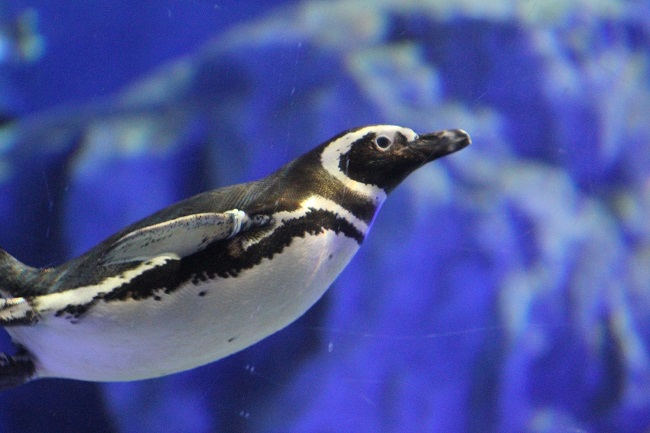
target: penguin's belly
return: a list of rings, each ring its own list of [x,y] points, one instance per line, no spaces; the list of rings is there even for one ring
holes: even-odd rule
[[[330,231],[295,239],[282,252],[250,269],[244,270],[236,277],[211,279],[199,284],[188,283],[169,294],[162,294],[158,300],[152,297],[140,300],[100,301],[75,323],[61,317],[50,317],[35,326],[9,328],[10,333],[35,356],[40,377],[62,377],[98,381],[122,381],[156,377],[197,367],[239,351],[283,328],[299,317],[319,299],[359,249],[358,241]]]

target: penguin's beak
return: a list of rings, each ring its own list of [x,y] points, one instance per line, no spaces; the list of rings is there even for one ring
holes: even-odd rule
[[[459,129],[449,129],[420,135],[417,139],[413,141],[409,147],[414,151],[421,153],[426,159],[426,163],[460,150],[471,144],[471,139],[468,133]]]

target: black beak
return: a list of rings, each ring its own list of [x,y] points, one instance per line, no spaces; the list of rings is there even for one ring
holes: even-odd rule
[[[471,138],[465,131],[458,129],[453,129],[449,130],[444,130],[426,134],[422,134],[412,143],[411,148],[420,152],[425,156],[427,162],[431,161],[458,151],[468,146],[471,142]]]

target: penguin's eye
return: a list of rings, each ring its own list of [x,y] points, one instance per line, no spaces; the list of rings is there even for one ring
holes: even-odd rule
[[[379,136],[374,139],[374,143],[377,147],[378,149],[383,151],[388,149],[392,146],[393,142],[394,141],[390,138],[386,136],[382,135],[383,136]]]

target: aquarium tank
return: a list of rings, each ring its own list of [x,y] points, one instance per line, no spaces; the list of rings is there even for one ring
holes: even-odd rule
[[[650,431],[650,4],[644,0],[457,0],[149,1],[7,0],[0,3],[0,247],[28,265],[46,268],[71,260],[130,223],[196,193],[263,177],[341,131],[364,125],[395,123],[422,133],[457,127],[471,134],[472,146],[419,169],[390,195],[359,252],[321,300],[295,323],[245,350],[199,368],[154,379],[103,383],[58,379],[37,380],[0,393],[0,432],[377,433],[461,432],[474,433],[646,433]],[[16,352],[8,334],[2,330],[0,347],[6,353]]]

